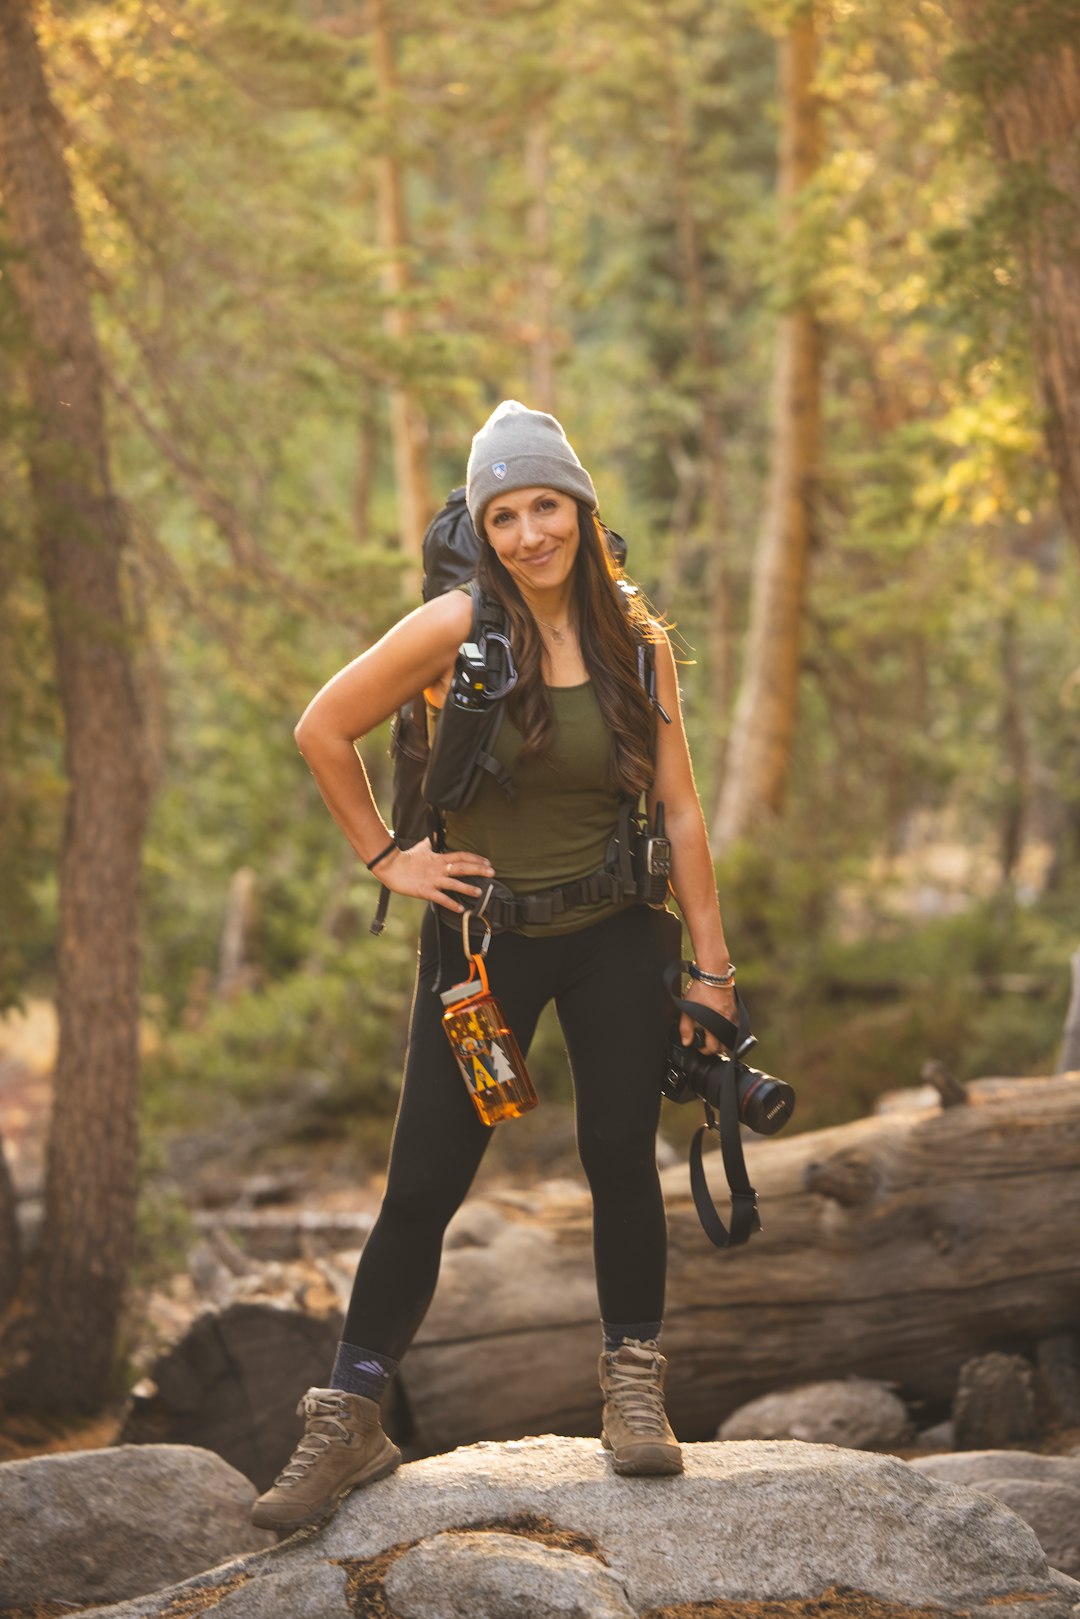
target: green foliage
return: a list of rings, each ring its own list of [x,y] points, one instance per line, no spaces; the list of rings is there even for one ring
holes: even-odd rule
[[[838,857],[819,867],[796,847],[789,829],[752,851],[737,851],[718,873],[730,937],[738,939],[739,981],[761,1043],[755,1060],[794,1083],[800,1096],[794,1128],[802,1131],[863,1116],[885,1090],[917,1086],[926,1061],[936,1059],[961,1081],[993,1075],[1026,1075],[1053,1072],[1069,993],[1068,959],[1075,946],[1075,895],[1069,888],[1031,905],[1002,889],[977,902],[927,888],[926,904],[961,910],[921,919],[911,908],[921,883],[903,870],[903,860],[868,877],[861,862],[849,861],[847,881]]]
[[[188,1027],[165,1024],[158,1044],[144,1064],[144,1117],[151,1134],[193,1127],[212,1114],[226,1131],[237,1109],[284,1108],[288,1122],[277,1134],[296,1141],[340,1136],[349,1140],[377,1166],[383,1155],[396,1105],[412,984],[412,937],[416,909],[405,904],[379,944],[367,937],[327,942],[320,959],[314,957],[306,970],[294,971],[227,1000],[212,998],[205,1007],[188,1009]]]

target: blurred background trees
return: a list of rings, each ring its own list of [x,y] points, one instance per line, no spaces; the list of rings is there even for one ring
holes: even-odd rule
[[[1077,100],[1074,0],[1002,6],[997,0],[630,0],[614,10],[593,0],[481,0],[458,15],[429,0],[55,0],[14,4],[35,23],[85,251],[83,275],[100,363],[146,773],[154,788],[142,870],[141,950],[146,1132],[277,1097],[301,1139],[342,1139],[354,1167],[377,1166],[393,1104],[416,916],[401,903],[381,944],[364,931],[373,896],[298,759],[290,731],[314,689],[415,601],[417,534],[464,468],[471,433],[502,396],[556,410],[600,489],[603,517],[629,539],[631,572],[678,627],[691,737],[733,937],[770,1066],[801,1081],[804,1125],[850,1117],[933,1055],[963,1074],[1051,1067],[1064,1009],[1080,854],[1076,550]],[[0,736],[0,992],[6,1005],[58,990],[59,872],[73,737],[50,620],[50,583],[35,560],[33,466],[42,405],[31,386],[41,342],[17,293],[26,268],[12,181],[5,177],[0,233]],[[749,762],[774,702],[769,781]],[[230,969],[220,969],[221,933],[240,871],[244,913],[230,912]],[[777,72],[812,37],[802,77]],[[385,788],[381,739],[367,758]]]

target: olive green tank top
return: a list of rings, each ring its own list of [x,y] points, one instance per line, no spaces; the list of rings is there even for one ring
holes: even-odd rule
[[[552,748],[546,757],[517,761],[524,738],[505,713],[492,752],[514,780],[518,790],[512,801],[486,772],[468,806],[445,815],[446,847],[483,854],[493,863],[498,879],[516,894],[526,894],[581,879],[601,868],[618,818],[620,798],[607,779],[612,740],[590,681],[574,686],[549,688],[554,707],[556,726]],[[634,902],[604,900],[564,912],[549,924],[524,924],[514,931],[533,936],[576,931]]]

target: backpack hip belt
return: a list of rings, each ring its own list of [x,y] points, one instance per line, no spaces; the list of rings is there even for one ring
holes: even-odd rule
[[[480,898],[469,910],[470,917],[489,923],[493,931],[499,932],[523,926],[546,925],[565,913],[578,907],[603,901],[636,898],[636,894],[626,894],[618,873],[604,868],[580,879],[525,895],[517,895],[496,880],[487,883]],[[456,931],[460,925],[460,915],[438,906],[441,919]]]

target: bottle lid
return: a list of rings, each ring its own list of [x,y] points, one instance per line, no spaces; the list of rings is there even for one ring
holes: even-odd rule
[[[445,1007],[451,1006],[465,999],[474,997],[483,992],[484,986],[478,978],[474,978],[450,987],[440,993],[440,998]]]

